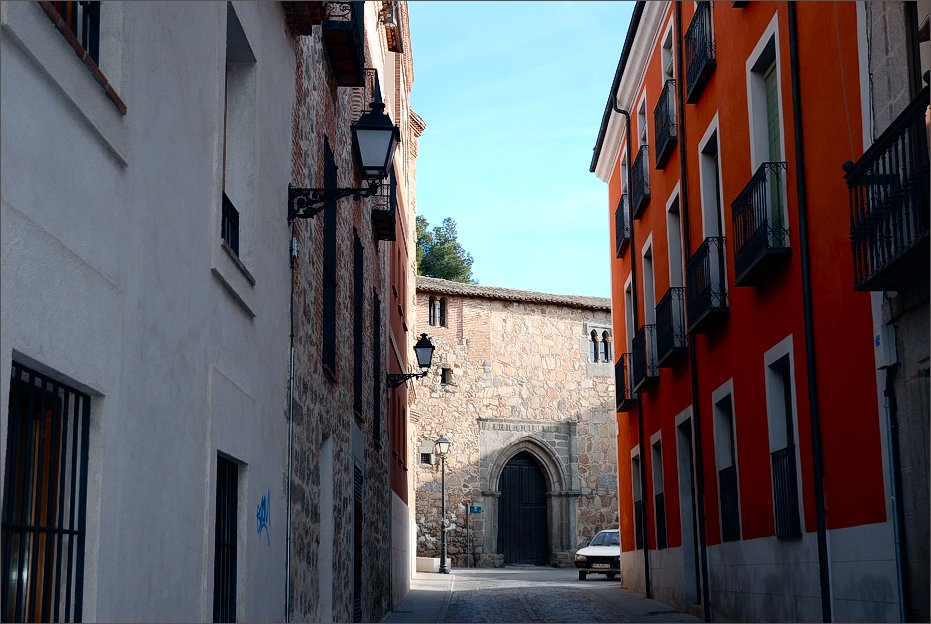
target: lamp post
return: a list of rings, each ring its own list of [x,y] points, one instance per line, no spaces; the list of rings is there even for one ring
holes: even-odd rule
[[[449,568],[447,564],[447,550],[446,533],[447,533],[445,477],[445,457],[448,451],[450,443],[446,437],[441,435],[436,442],[437,453],[440,457],[441,461],[441,487],[442,491],[441,508],[442,521],[441,524],[441,559],[439,572],[443,574],[449,574]]]

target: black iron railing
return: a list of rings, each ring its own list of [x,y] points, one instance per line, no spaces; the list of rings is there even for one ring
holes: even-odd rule
[[[918,96],[875,141],[845,175],[850,195],[850,234],[855,276],[855,289],[863,291],[893,289],[914,264],[928,262],[929,217],[929,150],[926,120],[929,98],[929,87],[925,86]]]
[[[674,363],[675,355],[685,353],[687,349],[685,319],[685,287],[671,287],[660,300],[656,307],[656,329],[657,365],[661,367],[670,366]]]
[[[758,285],[766,276],[774,260],[785,257],[790,251],[786,198],[786,178],[787,164],[783,162],[767,162],[762,164],[732,204],[732,215],[734,232],[735,282],[738,286]]]
[[[656,326],[652,323],[641,327],[639,331],[634,335],[632,342],[632,349],[633,389],[638,392],[649,387],[658,380],[659,375],[656,357]]]
[[[643,500],[636,500],[634,503],[635,538],[635,549],[642,549],[644,545],[644,515]]]
[[[631,171],[632,215],[632,219],[638,219],[650,199],[649,156],[649,146],[645,144],[640,146]]]
[[[726,239],[722,237],[711,237],[705,239],[688,261],[686,265],[686,275],[688,326],[690,333],[702,333],[710,327],[711,322],[727,313],[727,297],[725,273],[725,249]]]
[[[636,402],[637,395],[632,388],[631,353],[622,353],[615,365],[616,399],[616,411],[621,412],[627,412]]]
[[[675,87],[675,79],[667,79],[654,111],[654,115],[656,139],[656,168],[662,169],[675,147],[677,138],[677,121],[675,99],[676,94]]]
[[[239,255],[239,213],[224,191],[222,196],[221,237],[225,241],[232,251]]]
[[[771,453],[773,480],[775,523],[777,537],[796,537],[801,535],[798,498],[798,489],[796,472],[795,449],[794,445],[790,445],[785,448]]]
[[[397,197],[397,183],[393,168],[389,172],[389,183],[382,186],[372,200],[372,222],[373,230],[376,240],[383,240],[392,241],[396,240],[398,202]]]
[[[702,89],[716,66],[715,47],[712,24],[711,2],[702,1],[697,4],[696,11],[686,33],[685,38],[687,93],[687,102],[694,103],[700,94]]]
[[[323,23],[323,42],[337,86],[365,87],[364,54],[364,2],[354,1],[350,2],[326,2],[326,17]]]
[[[616,257],[621,258],[630,242],[631,238],[631,223],[630,210],[627,193],[622,193],[615,212],[616,236]]]
[[[732,465],[719,471],[719,492],[721,507],[722,541],[735,541],[740,539],[740,518],[737,473],[736,465]]]
[[[662,549],[666,548],[667,544],[666,517],[665,511],[664,494],[661,492],[655,495],[655,512],[657,549]]]

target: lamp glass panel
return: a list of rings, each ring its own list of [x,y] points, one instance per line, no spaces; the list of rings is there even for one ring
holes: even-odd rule
[[[384,175],[387,169],[386,165],[393,154],[394,142],[394,127],[387,128],[357,128],[356,133],[362,167],[366,175]]]

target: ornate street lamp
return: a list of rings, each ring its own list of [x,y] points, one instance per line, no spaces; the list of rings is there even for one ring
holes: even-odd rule
[[[422,333],[414,347],[415,353],[421,373],[387,374],[387,384],[388,388],[395,388],[403,384],[409,379],[422,378],[426,376],[432,364],[433,355],[435,348],[426,333]]]
[[[449,574],[450,570],[447,564],[447,544],[446,535],[447,531],[446,506],[445,473],[445,457],[448,452],[450,444],[448,439],[443,434],[435,442],[437,453],[441,459],[441,486],[442,492],[441,513],[442,517],[441,530],[441,559],[439,572],[443,574]]]

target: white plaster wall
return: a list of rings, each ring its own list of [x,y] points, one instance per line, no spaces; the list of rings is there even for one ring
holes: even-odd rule
[[[409,592],[413,570],[412,565],[411,512],[408,506],[393,490],[391,494],[392,505],[391,529],[392,533],[391,546],[391,603],[394,609]]]
[[[278,620],[285,614],[285,493],[289,283],[285,205],[290,174],[294,57],[279,3],[237,3],[237,11],[257,58],[255,198],[248,269],[257,281],[247,294],[248,310],[212,270],[219,262],[220,131],[227,4],[211,3],[135,3],[118,13],[115,77],[128,114],[121,116],[36,3],[4,3],[0,6],[2,135],[0,258],[0,379],[8,379],[14,357],[92,392],[84,609],[85,620],[184,621],[212,619],[214,506],[217,450],[245,463],[240,472],[238,617],[249,620]],[[0,434],[5,463],[9,384],[0,384]],[[256,510],[263,497],[270,502],[268,533],[257,531]]]

